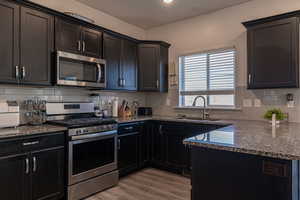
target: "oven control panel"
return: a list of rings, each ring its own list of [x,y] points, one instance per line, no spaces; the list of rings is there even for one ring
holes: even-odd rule
[[[118,126],[117,124],[109,124],[105,125],[94,126],[78,128],[73,129],[69,129],[68,134],[70,136],[74,136],[90,134],[95,133],[104,132],[108,131],[117,130]]]

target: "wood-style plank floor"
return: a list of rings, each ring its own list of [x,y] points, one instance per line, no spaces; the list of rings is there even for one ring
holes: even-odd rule
[[[119,184],[115,187],[105,191],[99,193],[93,196],[84,200],[189,200],[191,199],[190,195],[191,187],[189,179],[178,175],[162,171],[156,169],[148,168],[128,176],[120,180]]]

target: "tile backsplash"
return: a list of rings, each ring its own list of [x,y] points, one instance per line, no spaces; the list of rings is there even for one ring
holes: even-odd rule
[[[117,98],[120,105],[123,99],[124,100],[128,101],[130,105],[133,101],[138,101],[140,106],[146,106],[153,107],[153,111],[155,115],[171,116],[175,116],[179,114],[183,114],[196,117],[201,116],[201,110],[179,109],[175,109],[178,105],[178,89],[176,88],[169,89],[169,93],[156,93],[130,92],[98,91],[94,91],[78,88],[57,87],[45,88],[36,87],[16,86],[6,85],[0,87],[0,100],[15,100],[20,102],[37,97],[47,101],[66,101],[70,102],[89,101],[95,102],[97,104],[102,101],[110,101]],[[259,120],[263,120],[263,115],[266,110],[274,107],[281,108],[284,112],[288,113],[290,122],[300,122],[300,89],[285,89],[263,90],[247,90],[246,87],[238,87],[236,91],[236,98],[237,110],[209,110],[210,114],[213,118],[224,119],[238,119]],[[286,94],[291,93],[294,94],[295,104],[293,108],[287,108]],[[94,97],[90,94],[98,94],[100,97]],[[250,106],[246,106],[245,102],[250,102]],[[21,109],[21,116],[25,114]]]
[[[117,98],[121,104],[122,100],[127,100],[130,104],[134,101],[138,101],[140,106],[145,106],[146,97],[144,93],[136,92],[121,92],[99,91],[93,91],[85,89],[79,88],[56,87],[46,88],[36,87],[18,86],[6,85],[0,87],[0,101],[5,100],[18,101],[21,105],[25,100],[32,99],[37,97],[43,100],[59,102],[63,101],[68,102],[93,102],[97,104],[101,101],[109,101],[113,99]],[[22,105],[20,110],[21,116],[21,122],[22,124],[26,123],[24,115],[25,115],[25,111]],[[90,94],[97,94],[99,97],[94,97]]]

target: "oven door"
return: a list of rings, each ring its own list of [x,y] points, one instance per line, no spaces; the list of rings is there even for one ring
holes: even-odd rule
[[[61,85],[78,86],[87,87],[106,88],[106,64],[105,60],[79,55],[74,54],[65,52],[57,51],[57,68],[56,66],[57,73],[57,85]]]
[[[105,132],[79,136],[72,136],[71,141],[69,141],[69,156],[68,160],[69,164],[68,166],[69,170],[68,174],[68,184],[71,185],[88,179],[94,177],[113,171],[117,169],[117,130]]]

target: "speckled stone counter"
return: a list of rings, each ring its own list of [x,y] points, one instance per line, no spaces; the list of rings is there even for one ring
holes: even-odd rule
[[[46,125],[34,126],[22,126],[14,128],[8,128],[0,129],[0,139],[4,139],[16,137],[22,137],[34,135],[39,134],[43,134],[55,132],[65,131],[68,130],[64,127],[51,125],[44,124]]]
[[[250,154],[289,160],[300,160],[300,124],[296,123],[289,123],[281,124],[278,128],[273,128],[268,122],[256,121],[227,121],[232,124],[232,125],[192,137],[184,140],[184,144],[220,150],[223,150]]]

